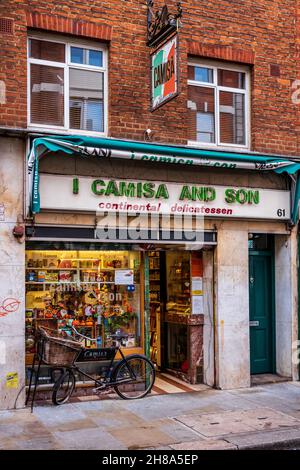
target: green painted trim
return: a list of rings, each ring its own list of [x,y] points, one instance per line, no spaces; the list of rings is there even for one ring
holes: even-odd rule
[[[144,351],[146,357],[150,359],[150,292],[149,269],[149,258],[148,254],[144,251],[144,284],[145,282],[144,291],[144,346],[145,344]]]
[[[300,343],[300,267],[299,262],[300,244],[300,237],[298,234],[298,340]],[[298,363],[298,379],[300,382],[300,363]]]

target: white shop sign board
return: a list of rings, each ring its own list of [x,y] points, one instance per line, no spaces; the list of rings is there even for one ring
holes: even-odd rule
[[[207,185],[191,183],[171,183],[153,182],[157,188],[160,184],[164,184],[168,192],[168,198],[152,198],[105,195],[95,195],[91,188],[95,179],[101,179],[106,185],[111,180],[107,178],[78,177],[79,189],[78,194],[73,194],[73,177],[60,175],[46,174],[40,174],[40,199],[41,209],[46,210],[100,212],[122,212],[132,214],[140,213],[149,214],[193,215],[209,217],[282,220],[289,220],[291,215],[290,202],[290,192],[283,190],[272,190],[268,189],[227,186]],[[184,185],[190,186],[205,187],[213,187],[215,191],[215,197],[213,201],[204,201],[179,200]],[[236,202],[228,203],[225,199],[225,192],[228,188],[236,190],[246,190],[259,191],[259,203],[243,204]],[[150,183],[147,181],[121,180],[129,183]],[[118,186],[120,180],[114,180]]]

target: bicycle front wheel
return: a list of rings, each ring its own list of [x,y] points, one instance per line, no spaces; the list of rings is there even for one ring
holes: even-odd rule
[[[115,381],[117,383],[114,388],[117,394],[124,399],[135,399],[142,398],[148,394],[151,390],[155,380],[155,369],[151,361],[145,357],[140,355],[131,355],[120,362],[117,366],[113,376]]]
[[[71,369],[67,369],[65,373],[61,375],[54,385],[52,397],[52,401],[55,405],[59,405],[63,404],[67,402],[71,396],[75,387],[75,377],[73,372]]]

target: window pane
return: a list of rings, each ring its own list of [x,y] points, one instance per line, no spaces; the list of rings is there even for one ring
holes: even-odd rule
[[[64,44],[47,41],[43,41],[34,39],[30,39],[29,50],[30,48],[30,57],[37,59],[53,61],[58,62],[65,62],[65,46]]]
[[[215,143],[215,106],[214,89],[212,88],[199,87],[190,85],[188,88],[188,139],[190,140],[209,143]]]
[[[103,55],[101,51],[91,50],[89,50],[89,65],[102,67],[103,63]]]
[[[245,145],[245,97],[243,94],[220,91],[219,98],[220,127],[220,139],[221,143],[235,144],[240,145]]]
[[[64,126],[64,68],[52,67],[44,65],[31,64],[30,68],[31,74],[30,80],[31,86],[31,123],[40,124],[46,124],[60,126]]]
[[[71,47],[71,62],[74,63],[84,64],[84,49],[82,48],[75,47]]]
[[[103,73],[91,71],[74,69],[70,69],[70,128],[95,131],[100,132],[104,132],[104,123],[103,82]]]
[[[218,85],[227,87],[245,89],[245,73],[234,71],[218,69]]]
[[[188,66],[188,79],[191,80],[200,81],[202,82],[213,83],[213,70],[209,68],[204,67]]]
[[[101,67],[103,64],[103,55],[102,51],[81,48],[72,46],[71,49],[71,62],[86,65],[96,66]]]

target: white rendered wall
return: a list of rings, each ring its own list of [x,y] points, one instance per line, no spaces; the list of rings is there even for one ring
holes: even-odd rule
[[[19,244],[11,233],[19,215],[23,215],[23,167],[24,151],[23,142],[19,139],[2,137],[0,141],[0,209],[0,266],[0,409],[9,409],[14,407],[18,393],[24,386],[25,362],[24,329],[24,298],[25,284],[24,269],[25,243]],[[16,404],[17,408],[24,406],[24,388]],[[10,374],[14,374],[15,380],[9,380]]]
[[[246,223],[223,222],[218,229],[218,244],[216,249],[214,262],[215,270],[215,298],[216,320],[216,386],[222,389],[230,389],[246,387],[250,387],[250,360],[249,337],[249,303],[248,270],[248,233]]]

